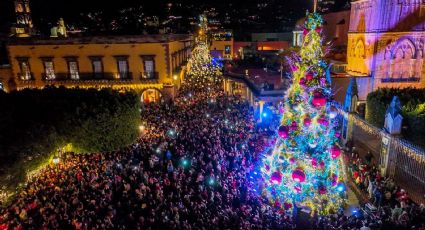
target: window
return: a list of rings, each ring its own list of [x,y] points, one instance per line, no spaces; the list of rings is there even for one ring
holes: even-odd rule
[[[231,46],[230,45],[226,45],[225,48],[225,54],[231,54]]]
[[[17,59],[19,63],[20,71],[21,71],[19,77],[20,80],[31,80],[32,78],[32,76],[28,59],[30,58],[26,57],[18,57]]]
[[[44,60],[43,62],[44,66],[45,78],[47,80],[51,80],[55,79],[55,74],[54,70],[53,61],[51,60]]]
[[[118,78],[122,79],[126,79],[130,78],[129,67],[128,60],[128,56],[115,56],[115,57],[117,60]]]
[[[69,74],[71,79],[79,79],[79,74],[78,65],[77,61],[69,61],[68,64],[68,68]]]
[[[103,66],[102,57],[100,56],[92,56],[90,58],[92,62],[93,76],[96,78],[102,78],[103,76]]]
[[[155,66],[155,62],[154,57],[153,55],[148,55],[146,56],[142,56],[144,72],[142,75],[142,78],[156,78]]]

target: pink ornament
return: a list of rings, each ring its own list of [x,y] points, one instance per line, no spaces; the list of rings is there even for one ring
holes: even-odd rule
[[[317,159],[315,158],[313,158],[311,162],[312,167],[316,168],[317,166]]]
[[[296,160],[294,157],[293,157],[289,158],[289,160],[290,164],[294,164]]]
[[[315,95],[312,100],[312,105],[314,105],[316,107],[322,107],[326,105],[326,98],[322,95]]]
[[[266,171],[270,171],[270,166],[269,165],[265,165],[265,167]]]
[[[303,125],[307,127],[311,125],[311,119],[308,117],[305,118],[303,123],[305,124]]]
[[[291,65],[290,67],[292,72],[294,72],[298,70],[298,67],[295,65]]]
[[[286,139],[288,137],[289,131],[287,127],[285,126],[280,126],[278,130],[278,134],[280,138]]]
[[[279,113],[283,114],[284,112],[284,108],[283,107],[279,107]]]
[[[299,85],[305,87],[306,85],[306,79],[305,78],[301,78],[299,82]]]
[[[306,36],[309,32],[309,30],[307,29],[303,29],[303,36]]]
[[[340,136],[340,132],[335,132],[334,135],[335,137],[339,138]]]
[[[338,158],[341,154],[341,152],[340,148],[336,145],[335,145],[331,148],[330,153],[331,151],[331,157],[334,159]]]
[[[318,190],[319,194],[323,195],[327,193],[327,190],[325,186],[324,185],[320,185]]]
[[[323,116],[318,119],[318,123],[324,126],[328,126],[329,125],[329,121]]]
[[[332,174],[332,186],[336,186],[338,181],[338,175],[334,174]]]
[[[281,204],[279,200],[276,200],[275,202],[275,206],[276,208],[280,208],[281,206]]]
[[[282,181],[282,176],[281,172],[277,171],[273,173],[272,174],[270,178],[270,182],[274,184],[280,184]]]
[[[303,170],[298,168],[299,169],[295,169],[292,174],[292,178],[294,181],[299,182],[301,183],[305,181],[306,177],[305,172]]]

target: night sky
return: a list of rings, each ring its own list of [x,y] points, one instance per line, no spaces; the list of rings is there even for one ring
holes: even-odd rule
[[[281,14],[289,20],[295,20],[302,16],[307,8],[311,8],[313,0],[156,0],[152,1],[142,0],[114,0],[110,1],[102,0],[30,0],[30,4],[32,11],[33,20],[36,27],[42,30],[50,27],[51,23],[55,23],[60,17],[64,17],[66,24],[76,24],[81,23],[82,19],[89,12],[102,12],[102,19],[106,21],[110,20],[117,15],[119,10],[124,8],[142,6],[143,12],[147,15],[157,15],[163,18],[171,14],[189,17],[197,15],[206,8],[213,6],[221,13],[231,11],[235,12],[231,20],[237,20],[238,11],[245,12],[249,12],[246,14],[256,14],[265,15],[265,17],[276,17]],[[14,21],[13,0],[0,0],[0,32],[8,34],[10,26]],[[269,3],[271,9],[264,9],[263,12],[258,12],[257,3]],[[172,3],[177,6],[179,2],[182,7],[173,7],[173,12],[167,12],[166,7],[167,3]],[[337,5],[344,5],[346,0],[337,0]],[[282,10],[278,12],[275,10],[279,5]],[[271,22],[265,21],[265,25]],[[228,3],[232,4],[231,8]],[[186,6],[193,6],[192,8]]]

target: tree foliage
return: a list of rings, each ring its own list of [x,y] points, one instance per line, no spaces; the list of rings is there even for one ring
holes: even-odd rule
[[[73,153],[86,153],[104,151],[113,151],[132,143],[138,138],[138,128],[140,123],[139,102],[138,96],[134,93],[121,93],[111,90],[81,89],[47,88],[42,90],[25,90],[16,92],[0,94],[0,174],[2,178],[9,174],[10,181],[22,181],[26,171],[35,168],[49,158],[59,148],[71,143]],[[1,179],[2,185],[9,184]]]
[[[366,120],[370,123],[380,128],[383,127],[384,123],[386,110],[394,96],[398,96],[402,105],[402,116],[404,117],[403,124],[406,128],[402,132],[403,136],[415,143],[419,144],[423,146],[425,142],[425,89],[407,88],[403,89],[395,88],[382,88],[369,94],[367,98],[366,113]]]

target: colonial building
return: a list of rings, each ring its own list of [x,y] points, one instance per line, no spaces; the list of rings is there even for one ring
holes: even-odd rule
[[[142,94],[142,100],[148,102],[158,100],[161,94],[170,98],[174,95],[176,86],[179,86],[182,80],[184,65],[190,54],[191,48],[191,37],[187,35],[145,35],[141,36],[113,36],[70,38],[59,39],[55,38],[43,39],[34,38],[28,39],[19,38],[10,42],[7,47],[11,69],[11,78],[6,82],[9,89],[40,88],[50,85],[85,88],[92,87],[100,88],[107,87],[118,89],[134,89]]]
[[[364,87],[369,88],[368,92],[375,90],[380,87],[425,87],[424,64],[425,22],[425,2],[421,0],[358,0],[352,2],[351,7],[350,24],[348,36],[347,64],[347,72],[353,76],[361,76],[370,78],[370,84]],[[364,99],[366,95],[359,95],[359,97]]]

